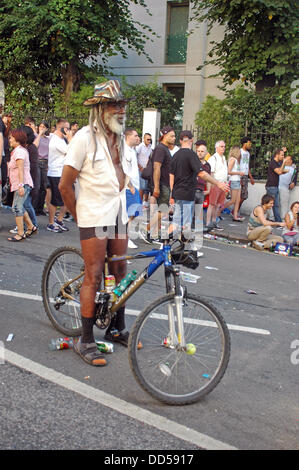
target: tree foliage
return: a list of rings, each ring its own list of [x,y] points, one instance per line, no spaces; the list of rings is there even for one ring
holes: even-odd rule
[[[192,0],[193,17],[198,22],[207,22],[209,32],[214,25],[220,25],[224,27],[224,38],[220,41],[211,41],[212,47],[208,58],[204,64],[199,64],[199,70],[207,64],[212,64],[220,67],[218,76],[222,77],[225,86],[230,85],[235,81],[240,79],[245,84],[256,84],[257,91],[263,90],[267,86],[273,86],[277,84],[281,86],[290,86],[291,82],[298,76],[299,45],[298,41],[299,25],[299,12],[297,0]]]
[[[161,128],[165,125],[171,125],[176,127],[176,116],[180,111],[181,104],[177,102],[175,96],[169,92],[165,92],[162,87],[155,81],[149,81],[143,84],[127,85],[129,84],[124,83],[124,93],[127,98],[134,97],[134,100],[129,102],[127,113],[127,126],[136,128],[136,129],[141,135],[143,123],[143,109],[148,108],[155,108],[161,111]]]
[[[265,178],[268,162],[275,149],[285,145],[290,153],[296,158],[299,151],[299,124],[298,105],[291,105],[290,93],[287,89],[276,87],[272,89],[268,88],[260,93],[241,84],[227,93],[224,99],[208,96],[197,114],[195,123],[198,128],[199,137],[207,140],[210,151],[213,151],[214,145],[217,140],[222,139],[227,142],[227,147],[234,145],[240,145],[240,138],[245,135],[250,137],[253,145],[252,152],[254,168],[253,173],[256,178]]]
[[[108,57],[119,54],[123,57],[127,56],[127,48],[135,50],[139,54],[145,53],[144,46],[152,29],[132,19],[130,4],[137,4],[147,8],[144,0],[71,0],[23,0],[19,2],[12,0],[6,0],[0,4],[0,75],[6,86],[18,88],[26,88],[26,93],[32,96],[38,95],[45,85],[53,87],[62,85],[64,93],[68,96],[73,91],[77,91],[81,82],[86,80],[91,69],[100,74],[105,68],[105,63]],[[101,65],[97,64],[100,59]]]

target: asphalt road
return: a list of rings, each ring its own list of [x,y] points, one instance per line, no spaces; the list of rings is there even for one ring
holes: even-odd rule
[[[73,223],[69,223],[70,233],[55,234],[45,231],[46,218],[39,217],[41,228],[38,235],[24,242],[12,244],[7,241],[8,230],[15,225],[12,215],[0,209],[0,343],[4,357],[0,366],[0,388],[1,392],[0,415],[0,449],[80,449],[137,450],[144,449],[194,451],[200,449],[228,448],[247,449],[298,449],[299,414],[298,399],[299,377],[299,359],[298,258],[289,258],[213,241],[205,241],[200,266],[195,273],[201,276],[198,284],[188,287],[210,300],[220,309],[230,327],[232,344],[230,362],[224,378],[212,393],[200,402],[191,406],[172,407],[161,404],[146,394],[135,381],[129,367],[126,349],[117,344],[113,354],[108,357],[109,365],[102,369],[90,367],[70,350],[52,352],[48,346],[50,339],[61,336],[52,327],[44,312],[40,298],[40,285],[43,266],[50,253],[59,246],[68,245],[79,247],[78,232]],[[164,293],[162,269],[128,302],[128,307],[139,310],[154,298]],[[140,269],[147,263],[143,259],[128,267]],[[146,245],[138,241],[140,249],[148,249]],[[6,340],[10,333],[14,335],[11,342]],[[134,319],[128,316],[128,327]],[[257,294],[248,294],[246,290],[253,290]],[[96,330],[99,337],[103,334]]]

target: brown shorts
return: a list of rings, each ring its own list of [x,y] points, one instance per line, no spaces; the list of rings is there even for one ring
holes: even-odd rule
[[[225,203],[226,199],[226,193],[220,189],[215,185],[214,184],[211,188],[209,196],[209,203],[210,205],[221,206]]]

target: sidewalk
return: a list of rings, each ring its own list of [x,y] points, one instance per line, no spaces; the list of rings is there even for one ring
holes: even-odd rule
[[[246,234],[248,221],[249,216],[243,216],[245,217],[243,222],[237,222],[233,221],[232,216],[222,212],[221,216],[223,220],[218,221],[218,225],[224,230],[219,230],[215,229],[207,233],[211,235],[216,235],[218,240],[218,237],[235,242],[248,245],[249,241]],[[205,238],[210,238],[205,236],[207,234],[203,234]]]

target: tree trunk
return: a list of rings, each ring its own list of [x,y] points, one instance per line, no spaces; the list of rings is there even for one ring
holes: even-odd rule
[[[274,74],[270,75],[265,75],[261,81],[256,82],[255,87],[257,93],[263,92],[262,91],[266,88],[272,88],[275,86],[276,82],[276,78]]]
[[[62,68],[62,81],[63,91],[66,101],[68,101],[72,92],[74,91],[74,92],[78,91],[79,87],[80,79],[80,73],[77,64],[73,61],[71,61],[71,62]]]

